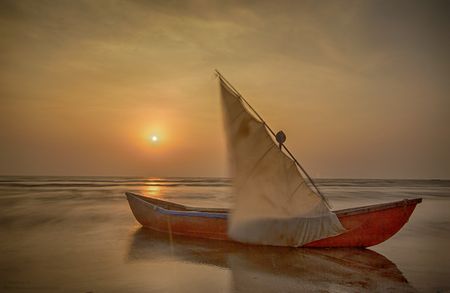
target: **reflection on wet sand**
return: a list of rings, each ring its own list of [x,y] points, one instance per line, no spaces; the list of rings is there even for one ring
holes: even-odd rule
[[[132,236],[128,254],[128,262],[142,262],[169,259],[173,261],[185,262],[207,266],[213,266],[228,269],[231,273],[230,291],[235,292],[246,292],[250,290],[256,292],[342,291],[346,292],[366,290],[372,291],[415,292],[395,264],[382,255],[368,249],[303,249],[261,246],[252,246],[229,242],[207,240],[175,236],[170,237],[166,234],[140,228]],[[206,279],[208,270],[204,270]]]

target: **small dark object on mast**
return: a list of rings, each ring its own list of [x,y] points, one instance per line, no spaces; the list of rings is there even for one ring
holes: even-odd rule
[[[277,141],[279,144],[279,145],[281,149],[281,145],[286,141],[286,136],[284,132],[283,131],[279,131],[275,136]]]

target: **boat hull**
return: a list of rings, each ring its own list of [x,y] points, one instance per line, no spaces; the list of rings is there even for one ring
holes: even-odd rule
[[[231,240],[227,235],[227,225],[228,211],[224,209],[207,209],[193,208],[132,193],[126,193],[130,207],[137,221],[143,226],[150,229],[171,234],[221,240]],[[347,231],[339,235],[308,243],[303,247],[369,247],[380,243],[388,239],[401,229],[408,220],[417,205],[422,199],[410,199],[396,202],[336,211],[335,212],[341,223]]]
[[[322,239],[306,244],[305,247],[368,247],[376,245],[383,242],[391,237],[395,234],[407,223],[418,202],[405,200],[407,201],[398,202],[398,205],[394,205],[388,206],[389,204],[384,208],[380,205],[380,209],[368,210],[365,212],[355,214],[347,213],[336,213],[341,223],[347,231],[339,235]]]

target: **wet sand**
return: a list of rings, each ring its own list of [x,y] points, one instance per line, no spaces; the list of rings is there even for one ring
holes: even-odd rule
[[[383,202],[423,194],[424,202],[418,206],[408,224],[396,235],[386,242],[368,249],[299,249],[250,246],[233,243],[170,236],[141,228],[131,213],[122,191],[130,190],[198,206],[226,206],[230,199],[227,180],[184,179],[152,181],[126,178],[82,178],[77,181],[72,178],[2,178],[0,182],[0,231],[2,238],[0,245],[0,292],[305,292],[359,292],[363,291],[386,292],[433,292],[450,290],[450,259],[448,249],[450,242],[449,224],[450,182],[349,181],[337,180],[320,180],[321,188],[330,198],[336,208]]]

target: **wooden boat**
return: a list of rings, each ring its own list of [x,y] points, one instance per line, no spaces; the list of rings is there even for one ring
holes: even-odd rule
[[[131,209],[136,219],[145,227],[156,231],[185,236],[232,241],[227,234],[227,226],[228,210],[215,208],[196,208],[162,200],[143,196],[138,194],[127,192],[126,195]],[[399,201],[340,210],[334,211],[347,231],[339,235],[307,243],[304,247],[369,247],[383,242],[399,231],[408,220],[417,205],[423,199],[407,199]]]
[[[137,220],[145,227],[172,234],[224,240],[233,240],[246,243],[278,246],[309,247],[369,247],[382,242],[394,235],[408,220],[420,199],[413,199],[335,211],[331,211],[331,207],[312,179],[285,145],[286,135],[281,131],[275,133],[255,110],[221,74],[217,72],[220,82],[226,136],[232,160],[234,201],[233,210],[195,208],[143,196],[127,192],[129,204]]]

